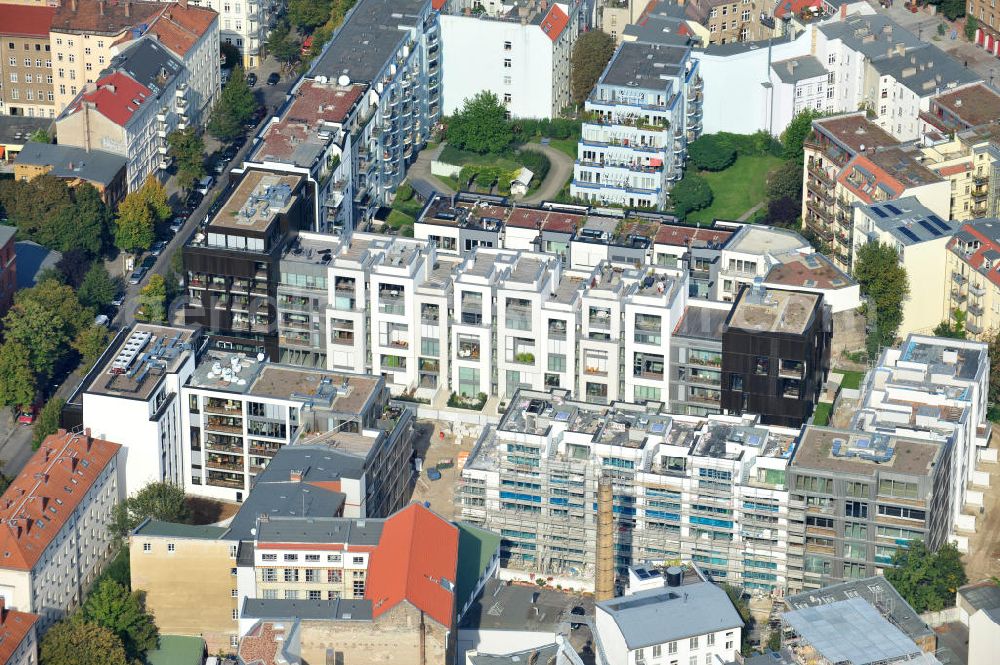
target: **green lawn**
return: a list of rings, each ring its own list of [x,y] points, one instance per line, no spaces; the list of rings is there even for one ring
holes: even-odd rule
[[[841,384],[841,389],[851,389],[855,390],[859,388],[864,377],[864,372],[858,371],[836,370],[844,375],[844,378]]]
[[[578,140],[574,138],[569,139],[550,139],[550,146],[566,154],[574,160],[576,160],[578,155]]]
[[[830,417],[833,405],[825,402],[820,402],[815,406],[813,423],[818,426],[825,426],[829,424]]]
[[[472,152],[459,149],[447,144],[438,157],[439,161],[458,166],[472,165],[498,167],[506,171],[512,171],[521,168],[521,164],[506,156],[491,154],[482,155]]]
[[[781,158],[769,155],[739,156],[732,166],[720,172],[703,172],[699,174],[708,181],[714,196],[712,205],[707,208],[691,213],[686,218],[687,222],[711,223],[715,219],[737,220],[741,216],[756,205],[764,201],[766,189],[766,179],[769,172],[781,164]]]

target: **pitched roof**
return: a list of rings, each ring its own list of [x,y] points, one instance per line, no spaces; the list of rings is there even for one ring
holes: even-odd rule
[[[32,37],[47,37],[49,32],[56,9],[52,7],[38,7],[9,4],[0,4],[0,34],[7,36]]]
[[[821,6],[821,0],[782,0],[774,10],[773,14],[775,18],[782,18],[799,14],[803,10],[807,8]]]
[[[50,175],[63,178],[76,178],[105,185],[110,184],[120,172],[126,168],[127,160],[123,157],[113,153],[97,150],[88,150],[68,145],[32,142],[25,144],[15,160],[15,164],[42,166],[51,166]]]
[[[213,9],[198,7],[191,5],[185,6],[178,4],[171,6],[152,22],[147,33],[156,35],[160,43],[174,53],[183,57],[198,41],[218,18],[218,14]]]
[[[459,530],[459,542],[457,567],[456,594],[461,605],[469,601],[480,579],[489,566],[499,549],[501,540],[499,535],[495,533],[465,522],[460,522],[456,524]]]
[[[0,568],[22,570],[31,570],[51,541],[55,538],[87,492],[122,447],[118,444],[80,434],[74,434],[62,431],[49,436],[0,498]]]
[[[103,77],[96,82],[96,89],[90,91],[84,90],[77,99],[76,104],[68,109],[66,113],[73,113],[79,111],[84,102],[93,104],[97,111],[113,122],[121,126],[126,125],[144,101],[153,96],[152,91],[125,74],[120,72],[116,72]]]
[[[960,257],[974,269],[995,285],[1000,286],[1000,262],[995,258],[1000,252],[1000,220],[993,218],[984,218],[964,224],[955,236],[949,241],[948,248],[955,254]]]
[[[838,181],[846,188],[867,204],[883,198],[896,198],[904,192],[904,185],[863,155],[857,155],[846,165],[838,177]],[[880,189],[885,193],[885,197],[877,197],[873,196],[876,189]]]
[[[569,16],[557,4],[553,4],[541,22],[541,29],[553,42],[557,41],[569,22]]]
[[[0,599],[0,662],[9,663],[14,653],[31,631],[32,627],[39,618],[38,615],[3,608],[3,601]]]
[[[406,599],[443,626],[450,628],[455,619],[454,594],[457,568],[458,528],[419,504],[411,504],[386,520],[379,544],[370,558],[365,598],[371,600],[373,607],[373,617],[377,618]]]

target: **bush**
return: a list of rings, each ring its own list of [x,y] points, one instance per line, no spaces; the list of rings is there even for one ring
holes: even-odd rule
[[[414,191],[412,186],[409,182],[405,182],[397,188],[395,200],[401,202],[410,201],[414,196]]]
[[[711,171],[720,171],[730,166],[736,159],[737,151],[728,141],[718,135],[708,134],[697,139],[688,146],[688,156],[691,164],[697,169]]]
[[[519,119],[514,121],[514,132],[524,141],[539,137],[558,139],[567,139],[580,136],[582,121],[563,118],[555,118],[553,119]]]
[[[479,411],[483,409],[488,399],[486,393],[480,392],[477,396],[475,400],[467,397],[461,396],[453,392],[449,398],[447,403],[449,407],[456,408],[460,408]]]
[[[688,173],[679,182],[674,185],[669,194],[676,215],[682,218],[691,212],[710,206],[714,197],[707,181],[702,177]]]
[[[550,161],[545,154],[531,150],[519,150],[516,155],[516,159],[526,168],[533,172],[533,179],[535,183],[540,184],[546,177],[550,169],[551,165]]]

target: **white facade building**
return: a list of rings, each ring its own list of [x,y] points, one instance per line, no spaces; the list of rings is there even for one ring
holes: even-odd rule
[[[263,50],[270,28],[274,27],[282,0],[188,0],[192,4],[213,9],[219,14],[219,37],[222,42],[232,45],[238,49],[243,57],[241,65],[245,70],[258,67],[263,61]],[[218,58],[216,58],[216,72],[218,75]]]
[[[543,0],[537,4],[507,5],[476,15],[464,13],[466,3],[453,0],[452,13],[442,13],[440,18],[442,47],[448,58],[443,74],[443,102],[445,115],[452,115],[461,109],[465,101],[484,90],[493,92],[514,118],[554,118],[570,105],[570,64],[573,45],[580,28],[582,2],[578,0],[548,4]]]

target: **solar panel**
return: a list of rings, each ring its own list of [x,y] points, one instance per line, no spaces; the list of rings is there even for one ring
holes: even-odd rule
[[[906,228],[901,228],[898,229],[903,235],[914,242],[919,242],[919,239],[913,232]]]
[[[935,237],[935,238],[941,236],[942,234],[939,230],[931,225],[928,221],[924,220],[919,220],[919,224]]]
[[[891,204],[887,204],[886,203],[885,208],[895,215],[899,215],[902,214],[900,210],[898,208]]]
[[[929,220],[933,223],[944,232],[950,231],[950,227],[936,215],[932,214],[928,216]]]
[[[886,212],[880,208],[878,207],[874,207],[873,206],[872,211],[881,218],[884,219],[888,216]]]

